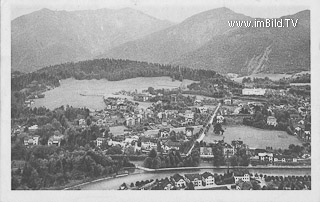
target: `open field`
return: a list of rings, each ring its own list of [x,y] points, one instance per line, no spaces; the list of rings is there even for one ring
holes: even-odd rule
[[[300,76],[298,75],[309,73],[310,75],[310,71],[303,71],[298,73],[292,74],[270,74],[262,73],[254,74],[247,76],[235,78],[231,79],[237,82],[242,82],[242,79],[246,77],[257,78],[262,78],[269,77],[270,79],[276,81],[274,80],[279,80],[284,77],[286,78]]]
[[[289,135],[283,131],[267,130],[259,129],[247,126],[226,126],[228,127],[222,126],[225,131],[223,136],[219,135],[215,135],[213,132],[213,128],[211,128],[206,136],[205,135],[204,141],[208,143],[214,140],[221,140],[225,137],[224,141],[230,144],[232,140],[242,140],[245,144],[249,145],[249,148],[259,148],[264,149],[268,146],[272,146],[274,150],[279,148],[283,149],[287,149],[290,144],[300,145],[302,144],[296,137]]]
[[[32,106],[37,107],[44,106],[50,109],[53,109],[61,106],[62,105],[69,105],[75,107],[86,107],[90,109],[103,109],[105,105],[102,98],[103,95],[108,96],[116,96],[111,94],[122,90],[131,91],[135,90],[135,89],[139,92],[148,88],[149,87],[153,87],[156,89],[163,89],[161,88],[169,89],[176,88],[182,85],[186,86],[194,82],[193,80],[174,81],[169,77],[139,77],[137,78],[129,79],[118,81],[109,81],[104,79],[98,80],[80,80],[70,79],[62,80],[59,87],[49,91],[45,92],[45,98],[39,99],[35,99],[35,104]],[[152,103],[140,103],[141,107],[147,108]],[[81,96],[80,93],[85,94],[96,95],[98,96]],[[126,97],[122,95],[120,97]],[[129,99],[132,97],[127,97]]]

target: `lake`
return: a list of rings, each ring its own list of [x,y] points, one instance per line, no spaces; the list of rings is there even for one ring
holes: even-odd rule
[[[115,97],[112,93],[118,92],[122,90],[130,91],[134,91],[135,89],[139,92],[145,90],[149,87],[152,87],[156,89],[171,89],[176,88],[182,86],[184,87],[196,81],[188,80],[183,80],[182,82],[177,80],[173,81],[170,77],[140,77],[136,78],[117,81],[109,81],[105,79],[97,80],[76,80],[72,78],[60,81],[60,86],[44,93],[46,98],[38,99],[34,99],[35,103],[32,107],[38,107],[43,106],[52,110],[63,105],[69,105],[75,107],[86,107],[90,109],[96,110],[104,109],[105,105],[103,101],[102,95]],[[140,102],[140,107],[146,108],[152,104],[145,102]],[[122,95],[116,96],[119,97],[125,97],[132,101],[132,97]],[[81,96],[80,94],[99,95],[97,96]]]

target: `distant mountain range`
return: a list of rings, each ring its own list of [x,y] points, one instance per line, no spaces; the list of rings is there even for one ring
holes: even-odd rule
[[[16,70],[28,72],[36,70],[45,66],[63,63],[90,59],[126,42],[135,40],[149,34],[164,29],[174,24],[171,22],[157,19],[141,12],[130,8],[125,8],[119,10],[103,9],[95,10],[73,11],[54,11],[47,9],[43,9],[17,18],[12,21],[12,68]]]
[[[249,28],[229,27],[228,20],[241,20],[252,21],[256,19],[234,12],[227,8],[219,8],[197,14],[177,24],[155,19],[140,12],[130,9],[116,10],[78,11],[72,12],[43,10],[18,18],[12,22],[13,26],[12,34],[13,58],[13,68],[18,70],[31,71],[46,65],[70,61],[75,61],[90,58],[117,58],[151,62],[172,64],[199,69],[211,69],[221,73],[234,73],[245,75],[260,73],[288,73],[306,70],[310,70],[310,11],[306,10],[283,18],[298,19],[298,27],[278,28]],[[129,13],[134,17],[130,19],[113,16],[121,16]],[[119,23],[125,28],[120,30]],[[107,15],[109,20],[104,20]],[[60,16],[71,16],[66,18]],[[127,20],[131,22],[126,24]]]

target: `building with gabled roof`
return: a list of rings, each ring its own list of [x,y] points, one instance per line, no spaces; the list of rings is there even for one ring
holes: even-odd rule
[[[194,187],[201,187],[202,185],[202,176],[201,178],[200,174],[185,174],[185,176],[186,182],[190,183],[191,182],[193,183]]]
[[[179,188],[183,187],[186,187],[186,181],[184,177],[179,174],[175,173],[177,174],[174,174],[171,178],[174,182],[176,187],[181,187]]]

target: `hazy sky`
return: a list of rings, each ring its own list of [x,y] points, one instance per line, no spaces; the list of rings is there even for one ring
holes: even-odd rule
[[[262,17],[266,18],[279,17],[284,15],[293,14],[302,10],[309,9],[309,0],[305,1],[302,3],[296,0],[282,0],[280,5],[279,0],[249,0],[251,1],[243,0],[231,0],[227,1],[219,0],[142,0],[10,0],[6,0],[11,2],[11,19],[45,8],[53,10],[65,10],[69,11],[74,10],[89,10],[103,8],[118,9],[126,7],[130,7],[141,11],[157,18],[169,20],[175,22],[180,22],[189,17],[197,13],[216,8],[225,6],[236,12],[244,14],[253,17]]]

